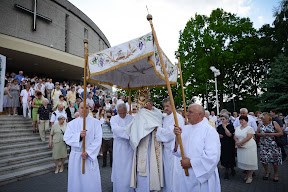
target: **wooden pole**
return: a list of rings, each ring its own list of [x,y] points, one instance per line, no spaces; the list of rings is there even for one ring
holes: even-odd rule
[[[173,112],[175,123],[176,126],[179,126],[176,110],[174,102],[172,93],[170,84],[167,73],[166,68],[164,64],[163,58],[156,34],[152,21],[152,15],[148,14],[147,16],[147,20],[149,21],[152,31],[154,39],[154,41],[156,44],[162,67],[165,78],[170,99],[170,101]],[[181,135],[177,135],[177,138],[179,142],[181,153],[182,159],[186,158],[185,157],[184,150],[182,142]],[[185,171],[185,175],[188,176],[188,169],[184,169]]]
[[[129,86],[128,84],[129,92],[129,98],[128,102],[129,106],[129,114],[132,115],[131,102],[131,88],[130,90]]]
[[[180,59],[180,53],[177,53],[178,61],[178,66],[180,75],[180,79],[182,92],[182,96],[184,109],[185,121],[186,122],[187,122],[186,105],[184,90],[183,83],[182,73]]]
[[[88,59],[88,55],[87,50],[88,40],[86,39],[84,40],[85,50],[85,56],[84,73],[84,88],[83,103],[84,101],[83,105],[84,109],[83,114],[83,130],[87,129],[86,128],[86,103],[87,87],[87,71]],[[83,159],[82,168],[82,174],[86,173],[85,172],[85,159]],[[85,137],[83,137],[83,153],[85,153]]]

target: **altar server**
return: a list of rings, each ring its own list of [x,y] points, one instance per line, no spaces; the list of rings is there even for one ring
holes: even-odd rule
[[[175,123],[174,116],[172,112],[172,108],[171,106],[170,99],[169,98],[165,98],[162,102],[164,110],[165,115],[164,115],[162,123],[162,127],[158,127],[157,130],[156,137],[157,141],[162,142],[163,142],[163,154],[164,176],[164,186],[162,191],[165,192],[173,192],[171,191],[178,192],[179,190],[179,182],[178,182],[180,171],[182,171],[180,163],[181,158],[178,157],[173,155],[172,152],[171,148],[175,141],[175,136],[174,131],[173,133]],[[183,117],[178,113],[176,113],[177,115],[178,122],[180,127],[183,127],[185,125]]]
[[[123,128],[130,123],[133,118],[131,115],[127,114],[127,108],[125,103],[122,103],[117,106],[118,115],[112,117],[110,121],[111,127],[113,134],[114,141],[113,142],[113,157],[112,172],[111,179],[113,183],[113,192],[134,192],[134,188],[130,188],[130,181],[132,165],[133,156],[134,152],[132,148],[129,143],[129,137]]]
[[[183,127],[183,129],[179,127],[175,127],[174,130],[175,135],[181,134],[185,155],[186,159],[181,160],[181,164],[184,169],[188,169],[189,176],[185,176],[184,170],[181,172],[182,177],[177,180],[180,182],[180,192],[194,191],[201,192],[220,192],[221,188],[217,166],[220,158],[220,143],[219,136],[215,129],[205,121],[203,120],[205,113],[204,109],[201,105],[197,104],[193,104],[189,106],[187,113],[188,120],[191,124]],[[176,142],[173,146],[174,154],[180,157],[181,156],[179,144],[177,137]]]
[[[97,156],[99,152],[102,140],[102,130],[100,121],[90,116],[88,116],[89,112],[89,105],[87,104],[85,108],[83,101],[79,107],[80,118],[77,118],[69,122],[66,130],[64,136],[64,140],[67,145],[71,146],[71,152],[69,157],[68,174],[68,192],[78,192],[82,191],[89,192],[101,192],[101,181],[98,162]],[[83,131],[83,118],[85,109],[86,109],[86,129],[87,130]],[[86,173],[82,174],[82,159],[85,159],[85,172]],[[85,153],[83,153],[83,139],[85,136]]]

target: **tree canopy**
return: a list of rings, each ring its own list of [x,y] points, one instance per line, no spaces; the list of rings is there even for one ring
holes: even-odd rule
[[[257,30],[253,28],[253,24],[249,18],[242,18],[238,17],[234,14],[226,12],[222,9],[217,9],[212,11],[209,16],[194,14],[196,16],[188,21],[184,30],[180,31],[179,46],[178,50],[181,55],[181,62],[183,70],[183,79],[186,85],[186,94],[188,98],[195,96],[205,97],[214,98],[215,93],[214,82],[214,75],[210,69],[211,66],[215,66],[222,73],[217,77],[220,106],[223,106],[223,101],[224,95],[231,99],[232,95],[232,87],[238,98],[244,98],[248,95],[256,95],[258,87],[264,72],[262,65],[257,56],[259,37],[257,34]]]

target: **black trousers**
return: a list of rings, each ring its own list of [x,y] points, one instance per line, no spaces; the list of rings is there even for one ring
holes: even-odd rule
[[[106,140],[102,139],[102,144],[103,160],[103,165],[106,166],[107,164],[107,153],[109,150],[110,161],[110,165],[112,168],[113,154],[113,138],[109,140]]]

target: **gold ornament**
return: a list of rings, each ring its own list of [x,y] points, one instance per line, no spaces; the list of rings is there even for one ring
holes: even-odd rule
[[[152,103],[151,95],[149,89],[145,87],[144,87],[140,89],[136,92],[134,99],[134,100],[138,107],[139,108],[145,107],[147,104]]]

